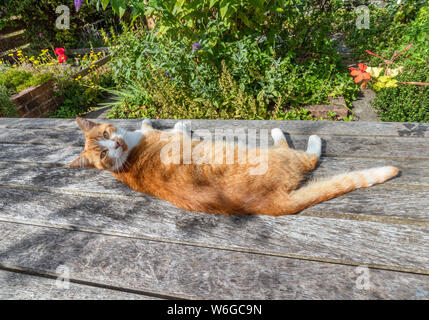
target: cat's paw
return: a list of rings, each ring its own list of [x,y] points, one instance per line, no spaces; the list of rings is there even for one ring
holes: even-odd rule
[[[151,120],[146,118],[146,119],[143,120],[141,126],[141,130],[143,130],[143,131],[152,129],[152,127]]]
[[[187,121],[178,121],[174,126],[173,132],[179,132],[189,134],[191,130],[190,127],[190,123]]]
[[[308,146],[306,152],[310,154],[314,154],[317,155],[318,158],[320,158],[322,149],[322,142],[320,137],[316,135],[311,135],[309,138],[308,142]]]
[[[286,141],[285,137],[281,129],[277,128],[275,128],[271,130],[271,134],[274,141],[274,145],[276,145],[281,141]]]

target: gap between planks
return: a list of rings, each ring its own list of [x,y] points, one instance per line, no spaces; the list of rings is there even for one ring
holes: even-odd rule
[[[305,255],[256,250],[254,250],[247,248],[236,248],[210,244],[206,243],[194,242],[153,237],[149,237],[135,234],[125,234],[120,232],[94,228],[86,228],[81,226],[69,225],[62,225],[48,222],[40,223],[36,221],[24,221],[16,219],[4,219],[0,218],[0,222],[48,228],[81,232],[106,236],[113,236],[130,239],[146,240],[146,241],[162,243],[167,243],[192,247],[196,247],[221,250],[224,251],[237,252],[260,255],[294,259],[307,261],[327,263],[350,266],[362,266],[374,269],[378,269],[382,270],[416,274],[429,275],[429,269],[409,268],[405,267],[377,264],[352,262],[347,260],[323,258]]]
[[[131,288],[120,287],[107,284],[74,278],[71,277],[67,280],[73,283],[98,288],[107,289],[126,293],[130,293],[149,297],[161,299],[176,300],[181,300],[185,299],[190,300],[190,297],[175,295],[168,294],[159,292],[155,292],[148,290],[139,290]],[[23,268],[16,266],[11,266],[0,263],[0,270],[21,274],[33,276],[40,277],[48,279],[58,279],[61,275],[53,273],[40,270],[36,270],[29,268]]]

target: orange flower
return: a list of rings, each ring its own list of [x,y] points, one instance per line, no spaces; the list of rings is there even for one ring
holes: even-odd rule
[[[359,83],[362,82],[361,87],[362,88],[366,88],[367,84],[371,77],[370,73],[366,72],[367,66],[367,65],[360,63],[358,65],[358,69],[351,67],[348,69],[351,70],[350,74],[354,77],[354,81],[355,83]]]

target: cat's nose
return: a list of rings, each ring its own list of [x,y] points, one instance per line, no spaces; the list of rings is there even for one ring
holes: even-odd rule
[[[118,141],[115,141],[115,145],[114,148],[117,149],[122,146],[121,145]]]

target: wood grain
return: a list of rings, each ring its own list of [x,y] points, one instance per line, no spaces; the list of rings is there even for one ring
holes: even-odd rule
[[[362,271],[354,266],[349,266],[270,256],[181,245],[74,231],[63,230],[10,223],[0,223],[3,233],[0,245],[0,264],[18,267],[44,273],[54,274],[59,266],[68,266],[72,279],[119,287],[127,289],[187,298],[224,299],[390,299],[419,299],[419,288],[427,288],[428,276],[381,270],[369,269],[369,290],[360,289],[355,285]]]
[[[144,199],[154,199],[143,194],[137,193],[115,179],[110,172],[91,169],[71,169],[64,167],[49,167],[36,165],[2,162],[0,166],[0,186],[11,187],[24,187],[55,192],[61,191],[76,194],[77,197],[91,193],[95,195],[125,196]],[[310,212],[319,211],[326,213],[330,212],[336,214],[355,214],[369,216],[399,218],[420,221],[429,221],[426,208],[429,207],[429,187],[422,187],[408,186],[401,181],[402,176],[412,181],[412,176],[406,171],[397,179],[392,180],[393,185],[388,183],[354,191],[345,195],[317,205],[310,208]],[[336,173],[326,170],[317,173],[318,169],[313,176],[318,177],[332,175]],[[392,197],[398,201],[391,201]]]
[[[156,298],[148,296],[109,289],[80,284],[71,282],[68,287],[57,286],[55,279],[48,278],[32,275],[0,270],[0,300],[92,300],[96,297],[99,300],[143,300],[151,300]]]
[[[279,217],[274,219],[268,216],[234,216],[216,215],[183,211],[166,202],[150,196],[138,197],[132,199],[64,194],[20,189],[0,188],[0,220],[46,226],[52,226],[74,230],[86,230],[91,232],[172,242],[253,252],[345,263],[377,265],[381,268],[429,273],[429,227],[424,226],[338,219],[300,215]]]
[[[193,129],[209,128],[207,129],[222,128],[272,128],[279,127],[284,131],[294,134],[309,135],[313,134],[326,135],[336,135],[375,136],[412,137],[429,137],[429,123],[399,123],[349,122],[327,121],[302,121],[276,120],[272,121],[262,120],[190,120]],[[0,118],[0,128],[35,129],[64,129],[69,128],[79,130],[74,119],[22,119]],[[103,121],[134,130],[140,128],[141,120],[137,119],[118,120],[103,119]],[[152,120],[154,127],[161,128],[171,128],[179,120],[164,119],[160,120]]]

